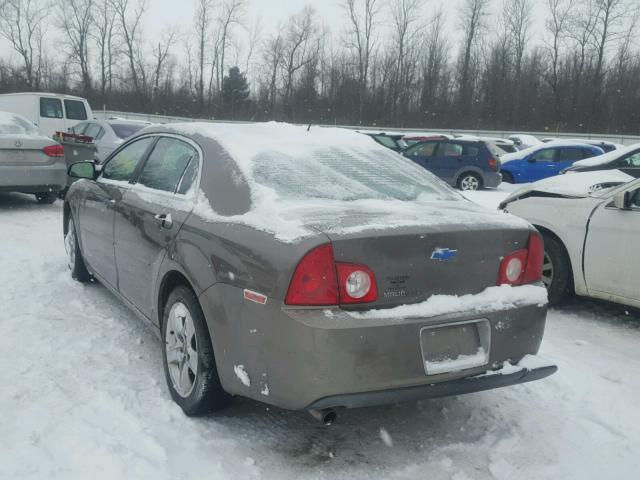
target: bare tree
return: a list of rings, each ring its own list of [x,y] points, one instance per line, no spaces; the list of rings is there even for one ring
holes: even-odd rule
[[[397,0],[391,9],[392,21],[394,53],[396,60],[395,88],[393,94],[393,103],[394,121],[406,122],[406,115],[411,93],[410,88],[416,71],[416,67],[421,45],[421,34],[424,28],[420,20],[419,11],[422,0]]]
[[[290,116],[291,121],[295,121],[295,107],[292,101],[295,74],[316,60],[318,52],[318,27],[314,21],[315,11],[312,7],[306,5],[300,13],[291,17],[287,26],[284,40],[283,51],[283,64],[285,83],[285,100]]]
[[[141,70],[141,27],[142,19],[146,6],[146,0],[140,0],[133,8],[130,0],[111,0],[119,25],[120,33],[124,42],[124,53],[128,61],[130,73],[136,95],[141,96],[146,85],[144,69]]]
[[[345,0],[344,7],[348,15],[349,26],[347,32],[345,43],[348,49],[354,52],[357,60],[359,92],[359,110],[358,121],[362,122],[365,99],[367,91],[369,70],[372,54],[375,48],[374,29],[376,25],[376,18],[380,11],[378,0]]]
[[[441,6],[432,16],[425,43],[425,53],[423,57],[423,80],[421,107],[422,112],[426,112],[427,109],[433,109],[433,104],[443,97],[437,93],[443,78],[447,67],[448,55],[448,46],[445,31],[445,16],[444,11]]]
[[[513,48],[516,81],[519,82],[522,71],[522,64],[526,47],[529,39],[530,29],[532,17],[532,9],[533,5],[531,0],[504,0],[503,7],[503,16],[506,27],[509,40]]]
[[[92,88],[92,83],[89,62],[89,48],[90,34],[94,25],[94,0],[57,0],[56,4],[56,8],[59,26],[63,31],[70,49],[71,58],[79,65],[84,95],[89,94]]]
[[[157,45],[154,52],[154,67],[153,82],[154,86],[153,93],[153,97],[157,97],[159,90],[161,76],[169,55],[169,53],[176,39],[176,32],[170,29],[164,36],[164,37]]]
[[[6,0],[0,11],[0,34],[8,40],[11,46],[19,55],[23,61],[27,85],[32,89],[39,89],[41,70],[43,62],[43,46],[44,24],[49,12],[48,6],[41,4],[35,0]]]
[[[109,1],[104,0],[99,3],[94,3],[94,12],[93,17],[94,21],[93,36],[98,49],[98,53],[100,73],[100,91],[102,100],[106,101],[108,95],[112,91],[114,56],[115,58],[114,46],[114,42],[116,26],[116,13]]]
[[[197,40],[198,70],[198,75],[196,84],[197,98],[201,112],[204,112],[205,104],[204,96],[205,72],[205,65],[206,51],[208,47],[207,42],[209,39],[213,13],[213,0],[198,0],[194,17],[195,23],[195,32]]]
[[[575,4],[575,0],[547,0],[547,7],[549,12],[549,16],[545,23],[546,30],[550,38],[547,42],[547,49],[550,54],[551,60],[545,77],[552,91],[554,103],[554,120],[560,123],[562,114],[560,92],[559,87],[560,83],[559,72],[562,48],[564,42],[569,33],[568,29],[570,25],[571,13]]]
[[[489,0],[464,0],[460,15],[459,23],[464,35],[459,68],[459,80],[460,98],[463,105],[463,109],[469,106],[473,92],[471,82],[472,78],[471,71],[475,48],[483,32],[486,17],[488,13]]]
[[[232,27],[240,22],[240,18],[245,6],[245,0],[225,0],[223,4],[221,13],[218,19],[220,34],[220,54],[217,75],[217,91],[220,92],[222,84],[222,80],[224,75],[226,50],[227,48]]]
[[[284,41],[282,28],[280,25],[277,31],[267,39],[263,47],[263,59],[267,69],[268,79],[268,99],[270,110],[270,115],[271,119],[275,119],[275,113],[277,98],[277,86],[278,72],[284,57]]]

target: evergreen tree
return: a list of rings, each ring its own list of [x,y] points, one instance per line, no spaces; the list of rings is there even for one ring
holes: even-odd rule
[[[248,104],[248,99],[250,94],[249,87],[245,74],[241,73],[238,67],[233,67],[229,69],[229,74],[224,77],[222,90],[223,102],[223,118],[228,119],[234,119],[244,113]]]

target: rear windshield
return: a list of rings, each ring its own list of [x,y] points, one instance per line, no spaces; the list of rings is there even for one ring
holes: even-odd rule
[[[507,152],[500,147],[495,144],[491,142],[485,142],[486,145],[492,155],[495,156],[499,157],[507,153]]]
[[[0,113],[0,135],[43,135],[41,131],[35,125],[24,118],[17,115],[1,112]]]
[[[274,189],[280,198],[294,199],[313,198],[335,200],[395,199],[403,201],[426,200],[451,200],[460,199],[445,184],[416,164],[394,153],[374,149],[329,147],[322,150],[311,151],[306,158],[289,156],[280,152],[263,153],[254,158],[253,173],[253,180],[260,185]]]
[[[121,139],[125,139],[131,136],[146,126],[142,124],[139,125],[135,124],[119,124],[111,123],[110,125],[114,131],[115,135]]]

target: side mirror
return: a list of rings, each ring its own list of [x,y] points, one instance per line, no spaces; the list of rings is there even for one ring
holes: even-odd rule
[[[531,156],[528,156],[530,157],[526,157],[528,158],[526,159],[528,163],[536,163],[536,161],[537,161],[535,157]]]
[[[614,204],[617,209],[623,210],[627,210],[631,209],[631,193],[627,191],[617,193],[614,197]]]
[[[83,161],[74,163],[68,168],[68,176],[73,178],[96,179],[96,172],[95,163],[88,161]]]

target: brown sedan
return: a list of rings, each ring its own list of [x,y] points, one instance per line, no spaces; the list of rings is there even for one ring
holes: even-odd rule
[[[541,285],[542,243],[539,234],[525,222],[505,214],[488,211],[468,201],[425,170],[359,134],[338,129],[304,128],[273,123],[252,125],[189,124],[146,128],[115,151],[102,166],[86,162],[72,165],[70,175],[82,178],[70,187],[64,206],[64,235],[73,277],[80,281],[99,280],[159,333],[163,341],[165,373],[172,398],[190,415],[226,407],[236,394],[285,408],[323,411],[321,417],[330,421],[334,407],[352,407],[471,392],[538,379],[555,372],[556,366],[541,364],[536,355],[542,339],[546,314],[546,292]]]

